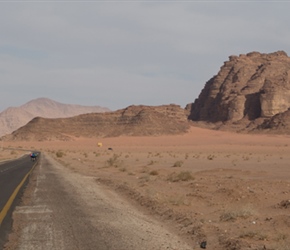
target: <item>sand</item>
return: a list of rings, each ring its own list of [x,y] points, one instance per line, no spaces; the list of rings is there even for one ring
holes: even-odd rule
[[[203,241],[208,242],[208,249],[266,249],[285,250],[290,249],[290,198],[289,143],[290,137],[286,135],[259,135],[239,134],[192,127],[189,133],[183,135],[147,137],[88,138],[76,138],[72,141],[22,142],[4,142],[4,150],[0,151],[0,160],[17,157],[25,152],[15,148],[43,151],[54,158],[69,170],[97,178],[98,182],[109,187],[128,199],[134,204],[153,216],[169,224],[176,230],[177,234],[196,244]],[[102,143],[102,147],[98,147],[98,143]]]

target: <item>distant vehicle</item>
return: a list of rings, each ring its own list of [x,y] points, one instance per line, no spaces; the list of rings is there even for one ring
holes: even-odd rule
[[[34,152],[33,151],[30,155],[31,159],[31,161],[35,161],[38,155],[38,153]]]

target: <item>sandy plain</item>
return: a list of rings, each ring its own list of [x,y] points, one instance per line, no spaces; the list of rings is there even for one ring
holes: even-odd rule
[[[98,182],[114,190],[120,195],[124,196],[140,209],[144,209],[153,216],[169,224],[176,230],[177,234],[192,242],[194,247],[203,241],[207,241],[207,249],[265,249],[286,250],[290,248],[290,136],[284,135],[261,135],[239,134],[192,127],[187,134],[171,136],[99,138],[75,138],[71,141],[21,142],[4,142],[4,150],[0,151],[0,160],[17,157],[24,152],[16,149],[40,150],[50,155],[69,170],[85,175],[96,177]],[[101,141],[102,147],[97,146]]]

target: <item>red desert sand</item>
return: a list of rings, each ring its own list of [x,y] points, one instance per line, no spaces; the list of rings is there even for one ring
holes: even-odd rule
[[[72,141],[22,142],[4,142],[4,147],[37,150],[52,156],[66,168],[84,175],[95,176],[97,182],[110,187],[136,205],[165,222],[170,224],[184,239],[199,242],[205,240],[215,247],[210,249],[266,249],[285,250],[290,249],[290,173],[289,169],[290,155],[290,135],[259,135],[239,134],[192,127],[187,134],[171,136],[99,138],[76,138]],[[19,156],[24,152],[14,149],[0,151],[0,160]]]

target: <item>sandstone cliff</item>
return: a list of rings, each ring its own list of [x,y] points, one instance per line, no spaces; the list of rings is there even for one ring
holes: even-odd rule
[[[189,119],[194,121],[219,122],[227,122],[252,121],[258,118],[269,118],[279,113],[286,111],[290,106],[290,59],[285,52],[279,51],[274,53],[266,54],[255,52],[249,53],[245,55],[234,56],[230,56],[228,61],[224,63],[217,75],[210,79],[205,85],[199,96],[194,103],[187,105],[187,109],[189,113]]]

